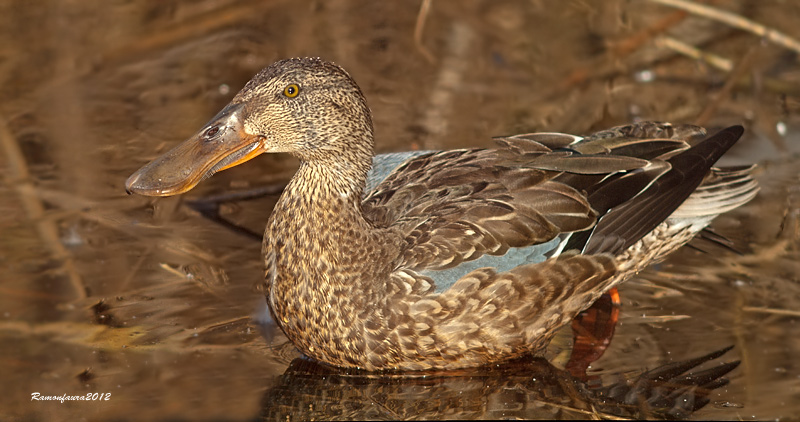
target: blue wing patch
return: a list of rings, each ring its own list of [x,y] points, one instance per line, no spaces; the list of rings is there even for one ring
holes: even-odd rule
[[[436,151],[409,151],[405,152],[401,152],[382,154],[374,156],[372,168],[367,176],[367,183],[364,192],[364,197],[368,196],[371,192],[397,168],[408,160],[427,154],[435,152]]]
[[[557,251],[564,240],[561,236],[547,242],[520,248],[510,248],[505,255],[484,255],[475,260],[464,262],[455,267],[442,270],[428,270],[420,271],[421,275],[427,276],[434,280],[436,286],[435,292],[440,293],[448,289],[457,281],[468,273],[479,268],[492,267],[498,272],[505,272],[523,264],[543,262],[551,256],[551,252]]]

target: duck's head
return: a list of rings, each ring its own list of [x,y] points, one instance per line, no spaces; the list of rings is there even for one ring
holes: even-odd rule
[[[337,173],[344,173],[349,177],[362,178],[369,169],[373,148],[373,134],[370,113],[363,95],[357,85],[341,67],[318,59],[304,58],[279,61],[261,71],[239,92],[227,106],[192,137],[140,169],[127,179],[126,188],[128,192],[152,196],[168,196],[186,192],[214,173],[243,163],[262,153],[285,152],[296,156],[302,161],[330,167]]]

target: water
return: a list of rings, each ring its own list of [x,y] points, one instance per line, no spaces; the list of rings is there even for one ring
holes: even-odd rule
[[[647,2],[559,3],[476,2],[459,6],[433,1],[421,39],[433,62],[413,43],[418,4],[357,1],[316,2],[206,1],[192,3],[135,1],[34,3],[11,1],[0,4],[0,147],[0,375],[0,420],[100,420],[376,418],[589,418],[600,415],[626,415],[625,410],[601,406],[584,385],[610,385],[668,363],[696,357],[734,345],[718,362],[741,361],[693,418],[754,419],[792,418],[800,413],[800,331],[800,178],[797,61],[786,50],[698,17],[674,22],[670,35],[747,66],[744,79],[726,88],[726,73],[654,46],[652,38],[636,36],[671,19],[673,10]],[[262,312],[260,241],[207,219],[189,202],[266,186],[274,193],[291,176],[297,162],[280,156],[265,156],[210,178],[184,197],[160,199],[126,196],[123,181],[137,168],[191,134],[218,111],[254,73],[278,58],[315,54],[343,65],[360,84],[373,108],[379,152],[490,145],[490,136],[542,130],[582,133],[639,118],[689,122],[706,113],[709,127],[746,122],[748,133],[726,159],[730,164],[759,161],[762,191],[753,202],[714,221],[714,230],[732,240],[739,254],[699,240],[683,250],[621,287],[621,318],[607,352],[589,368],[590,383],[576,382],[561,370],[570,350],[568,326],[548,354],[552,364],[534,359],[499,368],[443,374],[382,376],[336,372],[305,361],[274,327],[258,323]],[[228,221],[260,234],[276,196],[223,203],[219,212]],[[747,15],[797,38],[798,5],[764,2],[748,5]],[[107,394],[108,400],[52,402],[30,400],[35,391],[43,395]]]

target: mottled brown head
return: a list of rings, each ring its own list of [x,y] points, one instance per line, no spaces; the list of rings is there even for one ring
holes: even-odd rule
[[[306,162],[321,164],[335,172],[358,178],[364,177],[369,168],[373,151],[373,131],[370,113],[359,87],[340,66],[315,58],[302,58],[279,61],[259,72],[234,98],[224,109],[191,138],[143,167],[131,176],[126,183],[127,191],[154,196],[166,196],[186,192],[202,180],[217,172],[242,163],[262,153],[271,152],[287,152]]]

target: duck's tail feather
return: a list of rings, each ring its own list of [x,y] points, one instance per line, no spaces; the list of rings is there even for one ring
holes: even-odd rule
[[[752,174],[755,166],[743,166],[717,169],[713,169],[699,187],[689,196],[685,202],[674,211],[670,217],[672,219],[699,219],[711,217],[730,211],[748,202],[755,197],[760,189]]]

